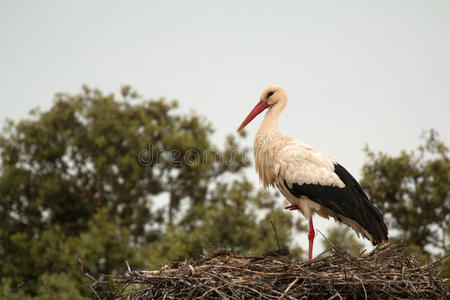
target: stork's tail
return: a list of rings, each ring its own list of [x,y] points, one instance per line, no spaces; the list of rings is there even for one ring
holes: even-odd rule
[[[383,220],[383,216],[379,210],[368,200],[367,196],[365,196],[365,204],[367,208],[368,214],[365,219],[365,224],[361,224],[373,237],[372,241],[373,245],[383,244],[382,243],[388,240],[388,230],[386,225]]]
[[[388,230],[386,225],[383,220],[383,216],[379,209],[375,207],[354,177],[344,168],[336,162],[335,167],[335,172],[346,185],[345,189],[349,190],[347,196],[353,197],[353,203],[357,203],[358,205],[357,213],[355,212],[352,219],[353,219],[372,236],[371,242],[375,245],[381,244],[388,240]]]

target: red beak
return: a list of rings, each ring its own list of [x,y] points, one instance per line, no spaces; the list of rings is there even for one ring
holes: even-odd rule
[[[261,100],[253,109],[242,123],[238,129],[237,132],[238,132],[242,129],[249,123],[259,114],[265,109],[269,106],[266,101]]]

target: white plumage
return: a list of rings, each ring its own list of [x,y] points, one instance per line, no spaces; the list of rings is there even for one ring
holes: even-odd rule
[[[300,141],[285,135],[277,131],[270,133],[257,133],[254,144],[254,152],[256,169],[265,187],[269,185],[274,184],[276,180],[281,178],[286,181],[291,188],[292,183],[303,184],[320,184],[344,187],[345,185],[334,172],[334,167],[333,162],[328,156],[305,144]]]

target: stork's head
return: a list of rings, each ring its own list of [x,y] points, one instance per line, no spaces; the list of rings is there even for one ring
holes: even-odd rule
[[[276,85],[271,85],[265,89],[261,95],[260,100],[265,102],[269,105],[267,106],[271,106],[281,101],[286,101],[287,97],[285,90],[280,86]]]
[[[261,95],[259,103],[257,104],[242,123],[238,129],[238,133],[242,129],[249,123],[259,114],[267,108],[271,109],[270,108],[276,105],[282,105],[283,109],[286,104],[287,100],[287,95],[284,89],[280,86],[275,85],[271,85],[265,89]]]

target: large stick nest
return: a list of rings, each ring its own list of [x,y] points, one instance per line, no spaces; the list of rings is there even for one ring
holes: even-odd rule
[[[399,299],[410,298],[449,299],[449,292],[444,285],[444,279],[431,275],[438,262],[421,266],[404,248],[386,243],[369,254],[356,257],[334,250],[332,255],[310,261],[293,261],[281,256],[283,251],[259,257],[243,257],[228,251],[221,250],[195,261],[187,261],[151,271],[133,271],[129,268],[128,274],[121,276],[103,277],[100,281],[88,275],[92,281],[91,288],[96,299],[254,299],[343,299],[347,298],[360,299]]]

